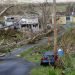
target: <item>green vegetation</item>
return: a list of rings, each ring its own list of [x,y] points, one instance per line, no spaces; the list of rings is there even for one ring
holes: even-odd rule
[[[53,69],[53,67],[40,67],[42,66],[38,67],[34,69],[31,71],[31,75],[62,75],[62,71],[63,73],[64,71],[65,75],[75,75],[75,71],[74,70],[70,71],[70,69],[68,69],[64,70],[60,69],[56,68],[58,69]]]
[[[11,50],[15,48],[16,46],[17,48],[16,42],[20,41],[22,38],[22,33],[18,31],[11,29],[7,29],[9,30],[4,31],[6,30],[0,30],[0,53],[6,53],[10,51],[8,50]],[[16,45],[13,44],[14,42],[15,44]],[[11,45],[12,44],[14,45]],[[9,47],[9,45],[10,45],[10,46]]]
[[[72,28],[68,29],[68,30],[62,37],[59,42],[62,47],[63,48],[65,52],[69,53],[75,50],[75,28]]]
[[[21,56],[26,59],[32,62],[39,62],[40,58],[41,58],[41,54],[40,54],[37,52],[32,51],[34,50],[34,48],[30,48],[30,49],[22,53]]]
[[[22,38],[21,35],[22,37],[22,33],[13,29],[8,29],[7,31],[3,30],[0,30],[0,40],[4,39],[7,40],[14,40],[15,37],[17,40]]]
[[[46,45],[45,46],[43,45],[39,47],[35,47],[31,48],[28,50],[22,53],[21,52],[21,57],[22,57],[32,62],[37,62],[37,64],[40,60],[43,54],[43,52],[45,52],[49,50],[53,50],[51,49],[53,48]]]
[[[54,71],[53,67],[40,67],[42,66],[38,67],[37,68],[32,70],[31,73],[31,75],[61,75],[61,71],[63,70],[59,69],[55,69]]]

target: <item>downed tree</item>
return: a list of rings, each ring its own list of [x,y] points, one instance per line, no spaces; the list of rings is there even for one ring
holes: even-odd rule
[[[9,6],[7,7],[2,11],[0,12],[0,16],[1,16],[10,8],[14,6]]]
[[[47,33],[42,33],[38,34],[32,38],[28,39],[28,42],[26,43],[30,44],[34,43],[39,40],[43,37],[47,36],[48,35],[54,31],[52,29],[46,32]]]

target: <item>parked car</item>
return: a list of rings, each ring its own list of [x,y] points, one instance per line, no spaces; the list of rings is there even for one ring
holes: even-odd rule
[[[52,51],[48,51],[44,53],[42,58],[41,59],[41,63],[39,64],[44,65],[49,65],[49,64],[53,66],[55,62],[54,59],[54,52]]]

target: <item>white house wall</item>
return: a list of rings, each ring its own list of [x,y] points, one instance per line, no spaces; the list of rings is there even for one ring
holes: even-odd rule
[[[2,24],[0,24],[0,28],[3,28]]]
[[[10,26],[14,24],[13,22],[9,22],[5,21],[5,25],[8,26]]]
[[[73,16],[70,16],[70,20],[72,23],[73,19]]]
[[[34,33],[39,31],[39,24],[37,27],[33,27],[33,26],[32,24],[32,29]]]
[[[27,19],[23,18],[20,20],[20,24],[37,24],[38,22],[38,18],[32,19]]]

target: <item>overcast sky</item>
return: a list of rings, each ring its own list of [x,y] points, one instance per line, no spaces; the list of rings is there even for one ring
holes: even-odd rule
[[[26,3],[31,2],[29,3],[33,2],[37,3],[38,2],[43,2],[47,0],[17,0],[20,2],[28,2]],[[58,2],[75,2],[75,0],[55,0]],[[52,2],[54,0],[49,0],[47,1]]]

